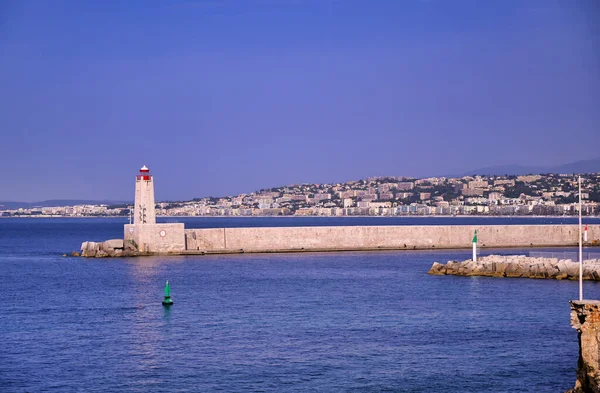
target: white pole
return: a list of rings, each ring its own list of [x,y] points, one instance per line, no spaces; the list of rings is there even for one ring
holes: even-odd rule
[[[583,273],[582,245],[582,215],[581,192],[581,175],[578,179],[579,187],[579,301],[583,301],[582,277]]]
[[[475,263],[477,260],[477,244],[478,243],[474,242],[472,244],[473,250],[473,256],[472,258]]]

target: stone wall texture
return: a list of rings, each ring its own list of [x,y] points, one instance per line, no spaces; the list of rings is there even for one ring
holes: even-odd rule
[[[191,229],[185,230],[186,242],[188,250],[215,251],[224,251],[226,248],[226,228],[216,228],[214,229]]]
[[[155,198],[154,195],[154,183],[153,178],[151,175],[149,180],[144,180],[136,179],[135,190],[134,217],[134,224],[156,224]],[[144,218],[145,222],[142,222]]]
[[[185,234],[188,251],[221,252],[273,252],[402,249],[470,248],[474,230],[478,229],[478,247],[525,247],[548,246],[572,246],[578,244],[578,225],[494,225],[492,226],[355,226],[307,227],[237,228],[202,229],[186,229]],[[591,245],[600,245],[600,225],[589,225],[588,240]]]
[[[124,245],[126,250],[143,253],[176,254],[182,253],[186,250],[185,241],[185,229],[183,223],[175,223],[171,224],[126,224],[124,227]]]

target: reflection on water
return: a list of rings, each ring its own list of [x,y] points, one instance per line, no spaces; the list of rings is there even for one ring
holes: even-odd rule
[[[163,273],[167,265],[164,257],[145,257],[143,258],[131,258],[126,261],[132,266],[131,275],[134,281],[140,284],[147,284],[153,281],[157,275]]]
[[[1,260],[0,297],[11,300],[18,293],[19,304],[7,304],[0,315],[0,339],[4,346],[0,361],[0,391],[133,391],[392,391],[396,390],[448,392],[565,391],[573,385],[578,357],[577,336],[569,324],[569,300],[578,295],[577,282],[477,277],[434,276],[426,274],[433,261],[470,258],[470,250],[445,251],[197,256],[166,258],[80,259],[70,258]],[[162,307],[166,279],[171,283],[175,305]],[[600,284],[585,282],[586,297],[600,298]],[[509,250],[520,254],[527,250]]]
[[[163,313],[164,317],[163,320],[164,320],[166,325],[168,325],[170,323],[171,315],[171,307],[173,307],[174,306],[169,306],[167,307],[163,306]]]

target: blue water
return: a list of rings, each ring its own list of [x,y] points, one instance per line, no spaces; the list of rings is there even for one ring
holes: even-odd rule
[[[90,259],[60,257],[61,253],[77,249],[83,240],[101,240],[122,236],[122,219],[0,219],[0,296],[5,300],[0,317],[0,392],[185,392],[324,392],[561,392],[574,385],[578,353],[576,332],[569,325],[569,300],[577,297],[577,282],[564,281],[426,275],[432,262],[469,258],[470,251],[411,251],[360,253],[326,253]],[[168,310],[160,305],[165,279],[169,279],[175,304]],[[222,219],[184,219],[204,225],[235,226],[236,222]],[[600,298],[600,284],[585,282],[585,298]],[[262,225],[266,221],[244,218],[245,226]],[[484,250],[488,253],[522,253],[528,250]],[[277,226],[287,219],[270,219]]]

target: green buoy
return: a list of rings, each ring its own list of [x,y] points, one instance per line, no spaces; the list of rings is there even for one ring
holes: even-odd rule
[[[162,302],[163,306],[170,306],[173,304],[173,300],[171,299],[170,292],[170,288],[168,280],[167,279],[166,284],[164,290],[164,295],[165,293],[164,299]]]

